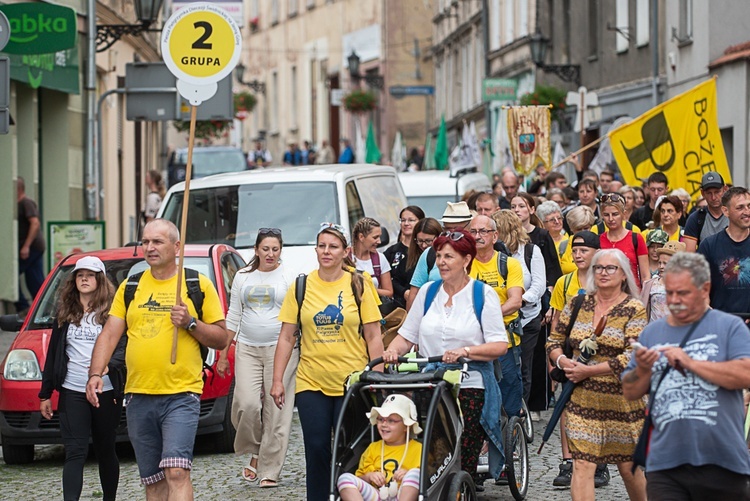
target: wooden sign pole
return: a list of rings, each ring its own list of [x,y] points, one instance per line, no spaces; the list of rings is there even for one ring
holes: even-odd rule
[[[189,205],[189,195],[190,183],[192,175],[192,159],[195,135],[197,110],[197,106],[192,105],[191,108],[189,133],[188,144],[188,152],[185,179],[185,183],[180,230],[180,242],[178,266],[177,277],[176,300],[176,304],[181,304],[181,288],[184,269],[184,252],[186,237],[186,229]],[[171,363],[175,364],[176,360],[178,337],[178,327],[174,326],[171,356]]]

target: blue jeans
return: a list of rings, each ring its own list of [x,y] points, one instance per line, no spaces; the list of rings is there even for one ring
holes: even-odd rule
[[[182,468],[188,470],[192,468],[193,450],[200,412],[200,396],[194,393],[184,392],[179,394],[164,395],[130,394],[126,399],[126,409],[129,437],[135,452],[141,481],[145,485],[151,485],[165,479],[163,468]]]
[[[43,266],[43,251],[34,250],[32,249],[27,259],[19,259],[19,276],[24,275],[26,286],[32,296],[31,301],[27,300],[22,291],[21,285],[19,280],[19,293],[18,300],[15,304],[16,312],[28,309],[30,305],[33,301],[43,284],[45,277]]]
[[[522,406],[523,385],[521,367],[516,361],[514,351],[518,351],[519,357],[517,357],[520,363],[520,347],[508,349],[507,353],[499,358],[501,364],[503,377],[499,384],[502,397],[502,404],[508,416],[519,416]]]
[[[316,391],[303,391],[296,394],[295,400],[303,433],[303,439],[305,448],[307,501],[327,501],[330,488],[332,453],[332,434],[342,408],[344,397],[332,397]]]

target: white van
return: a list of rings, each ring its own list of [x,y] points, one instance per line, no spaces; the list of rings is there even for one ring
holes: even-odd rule
[[[429,171],[406,172],[399,173],[399,178],[409,205],[416,205],[423,209],[427,217],[440,219],[446,207],[446,202],[455,202],[460,201],[465,192],[472,190],[483,192],[491,192],[492,188],[491,182],[485,174],[473,171],[464,171],[452,176],[448,170],[427,170]]]
[[[383,247],[388,236],[393,244],[399,231],[398,213],[407,204],[397,175],[393,167],[360,164],[295,167],[281,167],[215,175],[191,181],[190,202],[186,232],[181,241],[187,243],[226,243],[236,248],[248,262],[252,255],[258,228],[281,228],[284,247],[281,258],[298,272],[308,272],[318,267],[314,247],[321,221],[339,223],[349,232],[356,221],[365,216],[375,218],[384,228]],[[169,190],[157,215],[173,222],[180,228],[184,190],[184,183],[178,183]]]

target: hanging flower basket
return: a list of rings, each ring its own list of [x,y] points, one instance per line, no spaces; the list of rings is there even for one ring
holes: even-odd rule
[[[365,113],[374,110],[377,104],[377,99],[374,93],[370,91],[355,90],[343,98],[344,109],[352,113]]]
[[[552,119],[562,123],[566,107],[566,101],[567,91],[553,86],[537,85],[533,93],[527,93],[520,98],[520,104],[528,106],[531,105],[552,105],[551,113]]]
[[[233,98],[234,100],[234,109],[235,117],[241,120],[244,120],[254,108],[257,102],[256,98],[251,92],[242,91],[234,94]]]
[[[210,140],[217,139],[223,136],[231,128],[231,121],[213,120],[205,120],[201,121],[196,121],[195,136],[197,139]],[[190,125],[190,120],[186,121],[174,121],[173,125],[178,132],[184,132],[189,133]]]

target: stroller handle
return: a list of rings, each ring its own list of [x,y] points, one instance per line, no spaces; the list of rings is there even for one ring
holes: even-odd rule
[[[398,357],[397,363],[413,363],[420,364],[437,363],[442,362],[442,355],[437,356],[411,358],[403,357]],[[373,367],[383,363],[382,357],[379,357],[370,361],[364,370],[369,371]],[[459,357],[457,361],[458,363],[466,365],[471,361],[467,358],[463,357]]]

